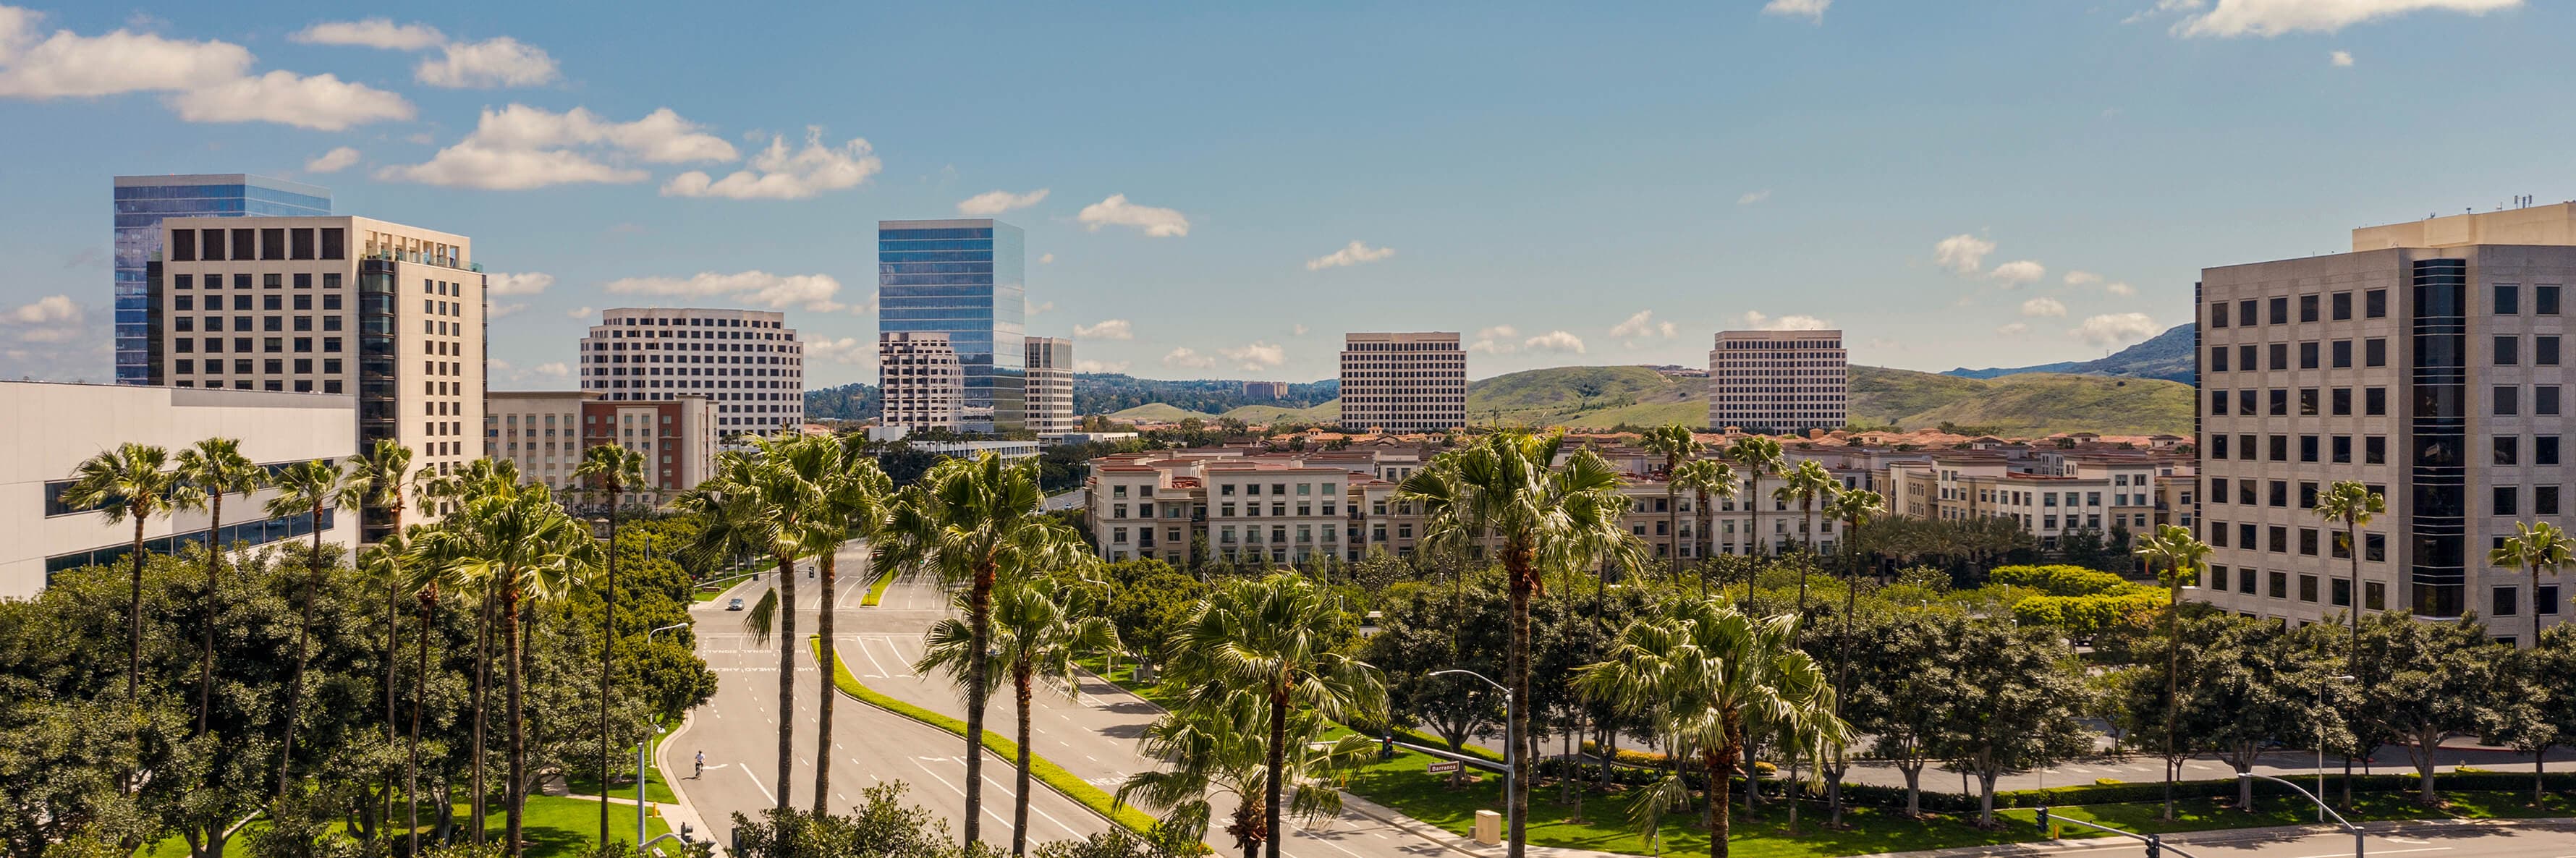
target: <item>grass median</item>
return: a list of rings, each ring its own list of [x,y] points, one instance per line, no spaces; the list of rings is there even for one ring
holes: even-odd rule
[[[892,569],[888,569],[877,577],[863,598],[862,607],[875,607],[880,605],[883,595],[895,578],[895,573]]]

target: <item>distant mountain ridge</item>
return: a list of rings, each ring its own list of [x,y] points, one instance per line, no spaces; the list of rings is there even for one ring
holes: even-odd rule
[[[2196,385],[2196,365],[2193,352],[2196,339],[2196,323],[2187,322],[2169,329],[2155,337],[2100,359],[2088,361],[2069,361],[2010,368],[1954,369],[1941,374],[1955,377],[1987,379],[2026,373],[2052,373],[2161,379]]]

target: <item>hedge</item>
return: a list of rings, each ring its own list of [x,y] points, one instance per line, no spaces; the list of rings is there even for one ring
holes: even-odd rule
[[[884,593],[894,579],[895,575],[894,570],[888,569],[875,580],[864,597],[862,603],[862,607],[872,607],[879,606]]]
[[[2033,589],[2049,595],[2064,596],[2088,596],[2114,593],[2126,587],[2139,586],[2115,574],[2072,565],[2054,564],[2050,565],[2012,565],[1996,567],[1988,573],[1989,583]]]
[[[1056,764],[1033,752],[1030,757],[1030,773],[1032,777],[1110,820],[1149,840],[1155,837],[1159,821],[1137,809],[1118,803],[1112,795],[1066,771]],[[966,724],[960,719],[934,712],[871,690],[847,671],[847,663],[836,658],[834,683],[842,692],[856,699],[961,737],[966,736]],[[1006,760],[1017,760],[1017,743],[990,730],[985,730],[981,745]],[[809,636],[809,642],[820,660],[821,644],[818,636]]]

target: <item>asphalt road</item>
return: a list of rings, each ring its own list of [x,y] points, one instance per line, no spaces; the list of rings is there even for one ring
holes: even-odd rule
[[[2530,827],[2481,827],[2473,828],[2447,828],[2368,835],[2366,844],[2368,856],[2417,856],[2421,858],[2576,858],[2576,831]],[[2200,835],[2174,835],[2165,842],[2203,858],[2345,858],[2354,854],[2353,836],[2339,833],[2299,833],[2243,838],[2243,833],[2212,832]],[[2004,846],[1982,851],[1943,851],[1941,855],[2037,856],[2041,855],[2092,858],[2144,855],[2144,845],[2136,841],[2123,838],[2071,842],[2058,847]],[[2241,838],[2221,842],[2193,843],[2195,838]],[[2167,849],[2166,856],[2179,855],[2176,849]]]

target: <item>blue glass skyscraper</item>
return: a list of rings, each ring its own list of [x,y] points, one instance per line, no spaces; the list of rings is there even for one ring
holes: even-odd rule
[[[1025,429],[1025,239],[1020,228],[990,219],[880,221],[879,331],[947,333],[964,375],[959,420],[971,432],[1016,432]]]
[[[150,371],[146,265],[161,248],[160,221],[170,217],[308,216],[332,214],[329,189],[246,174],[119,176],[113,178],[114,230],[114,377],[119,384],[148,384]]]

